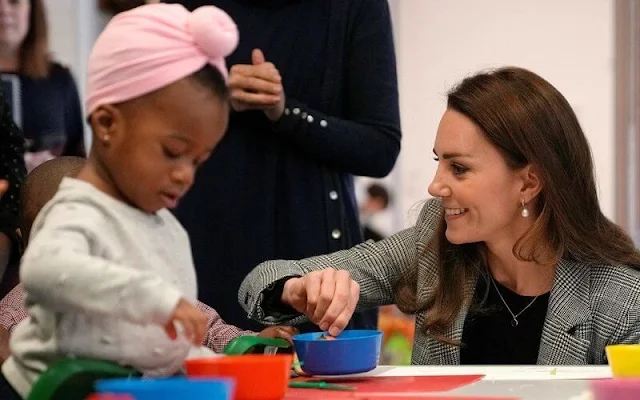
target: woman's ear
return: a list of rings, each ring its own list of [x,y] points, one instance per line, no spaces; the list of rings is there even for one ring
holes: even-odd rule
[[[539,168],[533,164],[529,164],[520,170],[520,174],[522,181],[522,186],[520,191],[521,197],[525,203],[528,203],[535,199],[541,191],[543,187],[543,181],[540,172]]]

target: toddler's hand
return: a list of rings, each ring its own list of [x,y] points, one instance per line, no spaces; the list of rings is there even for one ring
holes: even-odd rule
[[[168,336],[172,339],[176,339],[178,334],[182,334],[195,345],[201,346],[207,327],[207,318],[205,314],[193,305],[184,299],[181,299],[174,310],[169,322],[165,326],[165,330]]]
[[[279,338],[287,340],[289,343],[293,344],[292,340],[292,336],[297,334],[300,332],[295,327],[287,326],[273,326],[265,329],[260,332],[257,336],[268,338]]]

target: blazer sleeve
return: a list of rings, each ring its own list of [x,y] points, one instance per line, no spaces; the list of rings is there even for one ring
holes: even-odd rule
[[[248,317],[267,325],[282,324],[297,324],[307,320],[300,314],[285,315],[281,313],[282,307],[278,307],[271,302],[264,302],[265,294],[275,287],[279,281],[288,277],[302,276],[310,272],[321,270],[331,267],[337,270],[347,270],[355,281],[359,283],[361,290],[357,311],[394,303],[394,288],[408,269],[417,268],[419,255],[418,242],[428,242],[436,231],[439,216],[440,203],[434,200],[426,203],[416,225],[379,242],[366,242],[349,249],[297,261],[277,260],[264,262],[251,271],[241,284],[238,296],[239,303],[248,312]]]

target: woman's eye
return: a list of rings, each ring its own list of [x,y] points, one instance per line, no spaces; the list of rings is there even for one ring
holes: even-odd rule
[[[468,171],[468,168],[465,167],[458,164],[453,163],[451,166],[452,166],[452,169],[455,175],[461,175]]]

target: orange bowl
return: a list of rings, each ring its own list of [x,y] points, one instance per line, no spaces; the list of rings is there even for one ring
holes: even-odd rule
[[[289,382],[293,357],[289,354],[273,355],[262,355],[253,354],[249,355],[227,356],[192,359],[184,361],[188,377],[218,377],[231,378],[235,380],[235,400],[272,400],[281,399],[285,395]]]

